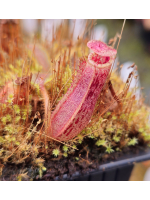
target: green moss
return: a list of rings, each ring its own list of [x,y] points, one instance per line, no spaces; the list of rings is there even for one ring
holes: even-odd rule
[[[55,157],[59,157],[58,156],[60,153],[59,149],[54,149],[52,152],[52,153]]]
[[[129,143],[128,141],[128,146],[133,146],[137,144],[138,144],[138,139],[134,137],[135,138],[130,139]]]
[[[66,152],[64,153],[63,154],[64,157],[68,157],[68,155]]]
[[[114,151],[111,146],[110,143],[106,148],[106,152],[109,153],[109,154],[114,152]]]
[[[65,144],[63,147],[63,151],[67,152],[68,150],[68,148]]]
[[[115,142],[119,142],[120,141],[120,137],[114,136],[113,139]]]
[[[106,146],[106,141],[104,140],[98,140],[95,144],[98,146]]]

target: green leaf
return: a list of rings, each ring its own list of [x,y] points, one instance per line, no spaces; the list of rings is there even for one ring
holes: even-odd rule
[[[60,152],[59,149],[54,149],[52,152],[52,153],[56,158],[58,156]]]
[[[95,138],[94,135],[90,135],[89,138],[94,139]]]
[[[20,110],[19,106],[15,104],[14,106],[13,104],[13,107],[15,111],[16,114],[20,114]]]
[[[12,141],[15,141],[17,139],[14,137],[12,137]]]
[[[37,94],[40,95],[40,88],[39,84],[35,83],[34,85],[36,89]]]
[[[118,117],[114,116],[113,115],[112,120],[116,120],[117,118]]]
[[[111,146],[110,143],[106,148],[106,152],[110,154],[110,153],[114,152],[114,151]]]
[[[22,120],[26,120],[27,115],[23,115]]]
[[[122,130],[121,129],[117,129],[117,134],[122,134]]]
[[[45,171],[47,170],[46,167],[42,167],[42,170]]]
[[[7,102],[10,104],[12,104],[13,100],[13,99],[8,98]]]
[[[29,131],[26,133],[28,137],[31,137],[32,133]]]
[[[120,119],[125,119],[126,115],[123,113],[122,115],[121,113]]]
[[[1,120],[4,126],[5,125],[6,125],[7,118],[6,117],[2,117]]]
[[[65,145],[64,144],[63,149],[66,153],[68,151],[68,147]]]
[[[0,143],[3,143],[4,142],[4,138],[1,136],[0,137]]]
[[[137,144],[138,143],[138,139],[134,137],[135,138],[130,139],[129,143],[128,141],[128,146],[133,146]]]
[[[4,131],[11,133],[13,133],[13,127],[10,125],[6,126],[5,125]]]
[[[106,146],[106,141],[104,140],[98,140],[95,144],[98,146]]]
[[[105,130],[108,132],[114,132],[114,129],[111,127],[110,127]]]
[[[65,157],[68,157],[68,154],[66,152],[62,155]]]
[[[120,137],[114,136],[113,139],[115,142],[119,142],[120,141]]]
[[[144,132],[144,130],[145,129],[141,128],[140,127],[139,132],[143,133],[141,132]]]
[[[14,143],[18,146],[20,145],[20,142],[18,142]]]
[[[122,150],[118,147],[117,146],[116,151],[120,151]]]
[[[2,108],[5,109],[6,109],[7,105],[6,104],[2,104]]]
[[[7,114],[6,117],[8,122],[11,122],[12,118],[10,114]]]
[[[74,148],[77,148],[76,145],[71,146]]]
[[[78,140],[79,144],[83,143],[82,142],[82,140]]]
[[[20,121],[21,117],[20,116],[16,116],[15,121],[17,123]]]
[[[22,181],[22,177],[20,176],[17,177],[18,181]]]
[[[11,64],[9,64],[9,68],[13,70],[14,68],[15,67]]]
[[[9,94],[9,98],[12,99],[13,99],[14,95],[13,94]]]
[[[107,112],[106,114],[107,118],[110,114],[111,116],[111,112]]]
[[[43,174],[41,167],[39,170],[39,175],[41,179]]]
[[[150,134],[146,134],[145,136],[144,134],[144,138],[146,141],[150,141]]]

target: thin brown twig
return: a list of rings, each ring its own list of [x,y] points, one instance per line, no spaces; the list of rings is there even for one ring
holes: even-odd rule
[[[51,109],[53,107],[57,100],[59,96],[63,89],[72,78],[72,77],[75,73],[75,71],[72,75],[62,87],[59,92],[57,96],[52,104]]]
[[[40,134],[49,138],[62,144],[77,150],[80,150],[72,146],[62,142],[52,137],[48,136],[44,134]],[[38,133],[38,132],[37,131],[37,133]]]
[[[118,49],[122,36],[125,24],[126,20],[125,18],[122,26],[121,32],[119,36],[119,39],[116,50],[118,51]],[[113,64],[112,64],[110,72],[108,76],[109,77],[110,77],[114,66],[115,60],[117,55],[116,53],[114,60]]]

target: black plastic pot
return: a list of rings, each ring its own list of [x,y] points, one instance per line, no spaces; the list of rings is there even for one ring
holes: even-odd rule
[[[83,175],[81,175],[77,172],[71,177],[73,178],[68,178],[66,173],[63,177],[63,180],[74,181],[128,181],[132,171],[133,167],[135,163],[145,161],[150,159],[150,150],[146,150],[145,152],[142,151],[138,154],[133,154],[122,156],[119,160],[115,161],[100,165],[98,170],[94,170],[91,172],[87,174]],[[58,178],[57,176],[55,180],[59,180],[59,176]]]

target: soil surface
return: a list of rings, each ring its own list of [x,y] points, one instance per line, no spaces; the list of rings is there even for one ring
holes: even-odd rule
[[[25,170],[26,173],[27,171],[28,178],[22,178],[23,182],[25,180],[30,181],[28,180],[38,181],[65,180],[74,180],[74,177],[85,175],[98,169],[100,165],[121,159],[125,156],[129,156],[131,154],[137,155],[142,149],[142,151],[146,151],[147,147],[142,145],[138,145],[125,148],[122,151],[109,154],[105,153],[105,148],[103,147],[98,147],[95,145],[95,141],[89,138],[86,138],[82,144],[77,147],[79,150],[74,151],[71,155],[70,153],[66,159],[64,156],[58,158],[54,158],[54,156],[41,154],[37,157],[42,157],[45,161],[44,166],[46,167],[46,171],[43,172],[42,178],[40,178],[39,173],[39,168],[33,166],[31,158],[27,158],[23,164],[6,164],[3,170],[2,176],[0,177],[0,181],[13,181],[18,180],[18,175],[20,174],[21,170]],[[90,143],[90,148],[89,146]]]

